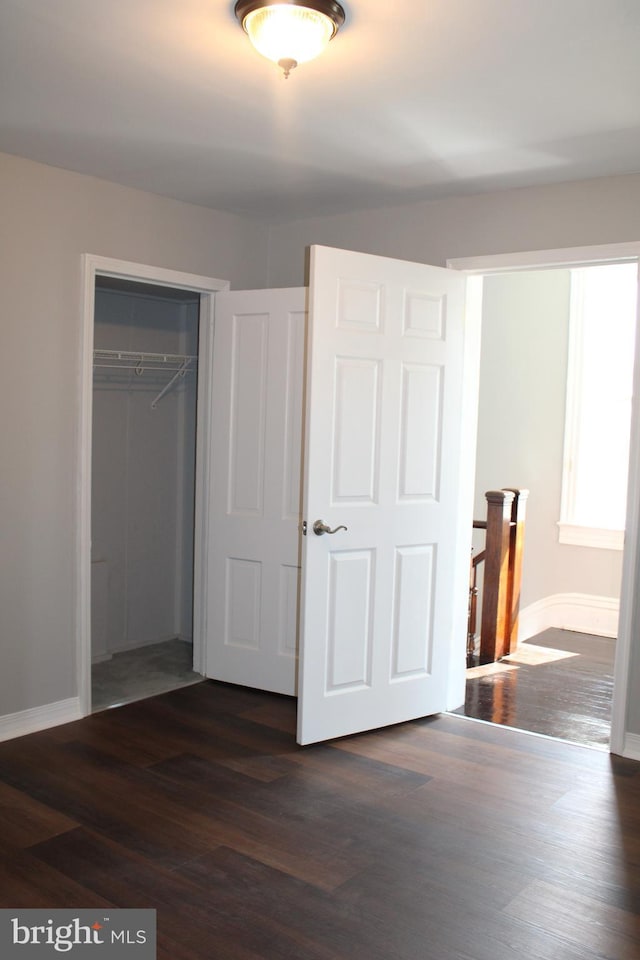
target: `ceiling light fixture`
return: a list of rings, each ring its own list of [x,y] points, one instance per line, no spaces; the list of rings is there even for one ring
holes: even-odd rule
[[[285,78],[298,64],[315,58],[323,51],[345,20],[344,8],[335,0],[266,0],[238,0],[235,6],[236,17],[259,53],[278,64],[283,69]]]

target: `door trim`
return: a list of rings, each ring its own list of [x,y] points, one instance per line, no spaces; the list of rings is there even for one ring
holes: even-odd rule
[[[229,288],[228,281],[90,254],[82,254],[82,309],[80,353],[78,451],[78,503],[76,561],[76,601],[75,632],[77,685],[81,716],[91,714],[91,496],[94,312],[96,276],[107,276],[192,291],[201,294],[199,329],[196,449],[194,559],[194,606],[193,615],[194,669],[205,674],[207,552],[209,513],[207,495],[211,461],[210,426],[215,292]]]
[[[640,616],[640,605],[635,602],[634,588],[640,574],[640,295],[636,331],[634,379],[626,522],[620,600],[619,624],[615,658],[611,727],[610,752],[637,759],[637,753],[633,752],[627,725],[628,706],[631,698],[630,683],[631,651]],[[452,259],[447,260],[447,266],[480,277],[491,274],[592,265],[636,260],[640,264],[640,241],[620,243]]]

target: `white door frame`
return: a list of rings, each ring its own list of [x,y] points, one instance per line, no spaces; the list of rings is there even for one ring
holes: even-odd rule
[[[631,652],[640,612],[635,601],[634,588],[640,573],[640,303],[639,297],[635,359],[626,525],[620,600],[619,624],[615,658],[610,749],[613,753],[640,759],[637,741],[627,730]],[[595,265],[608,262],[640,261],[640,241],[634,242],[451,259],[447,260],[447,266],[477,276],[523,271]]]
[[[209,482],[211,451],[210,430],[215,292],[228,289],[229,283],[223,280],[84,253],[82,257],[83,291],[81,334],[81,364],[79,390],[79,432],[78,511],[76,565],[76,666],[78,693],[81,716],[91,714],[91,502],[93,363],[95,288],[96,276],[107,276],[192,291],[201,295],[199,328],[196,448],[194,569],[194,620],[193,625],[194,669],[205,674],[206,630],[206,569],[209,516],[207,492]]]

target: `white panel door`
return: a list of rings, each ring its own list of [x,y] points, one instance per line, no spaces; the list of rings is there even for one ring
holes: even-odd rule
[[[298,712],[298,741],[309,743],[424,716],[446,709],[448,664],[454,642],[464,658],[464,638],[455,638],[461,603],[466,606],[468,563],[460,565],[458,519],[462,415],[463,333],[466,278],[454,271],[321,247],[312,247],[311,269],[304,506],[308,534],[303,539],[301,661]],[[340,530],[317,536],[312,529],[318,519]]]
[[[306,289],[291,289],[226,292],[216,294],[212,404],[212,454],[208,578],[207,677],[291,695],[297,686],[300,491]]]

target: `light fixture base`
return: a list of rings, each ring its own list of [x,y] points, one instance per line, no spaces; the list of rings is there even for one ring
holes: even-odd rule
[[[345,22],[345,12],[338,0],[237,0],[234,10],[236,17],[243,28],[246,17],[256,10],[264,7],[287,4],[304,7],[327,16],[334,23],[334,35]]]
[[[280,66],[284,73],[284,78],[288,79],[290,72],[298,65],[296,60],[291,58],[283,58],[278,61],[278,66]]]

